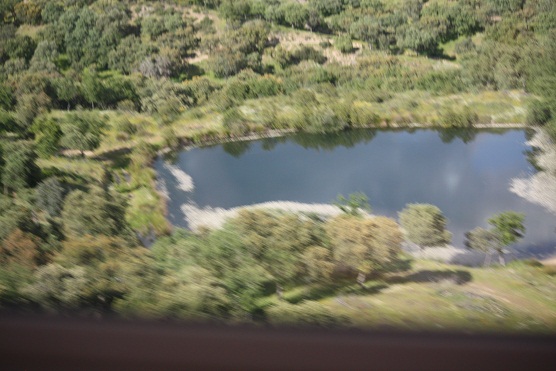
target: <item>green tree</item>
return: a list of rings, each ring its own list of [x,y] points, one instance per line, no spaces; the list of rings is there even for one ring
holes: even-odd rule
[[[36,42],[28,36],[16,36],[15,38],[8,40],[6,44],[5,51],[11,59],[21,58],[27,61],[31,60],[37,46]]]
[[[65,241],[62,248],[55,258],[55,262],[65,267],[83,267],[85,271],[83,277],[84,283],[79,293],[81,306],[88,310],[95,309],[105,312],[112,311],[115,301],[124,299],[135,286],[147,283],[142,281],[141,276],[149,274],[149,264],[153,264],[146,249],[134,246],[122,238],[99,235],[92,236],[85,235],[81,237],[73,236]]]
[[[30,129],[30,130],[35,136],[35,143],[37,154],[41,157],[48,158],[58,152],[59,148],[59,143],[63,133],[59,125],[55,119],[47,116],[41,116],[36,119]]]
[[[73,76],[69,75],[70,76],[63,76],[52,81],[56,94],[57,99],[62,102],[65,102],[67,111],[69,111],[71,107],[72,103],[76,101],[80,95],[80,91],[79,86],[76,80]],[[94,102],[97,99],[92,98]]]
[[[61,215],[65,232],[69,236],[97,235],[112,236],[126,236],[130,232],[125,220],[125,205],[118,199],[109,193],[101,189],[95,187],[87,193],[80,190],[74,190],[67,195],[64,201]]]
[[[49,264],[38,269],[34,274],[33,282],[22,290],[25,295],[34,302],[39,303],[45,309],[59,312],[70,309],[77,309],[83,301],[82,297],[88,281],[84,267],[76,266],[66,268],[58,264]]]
[[[10,110],[13,107],[14,99],[12,91],[9,86],[0,83],[0,109]]]
[[[331,15],[340,13],[344,7],[342,0],[310,0],[309,5],[318,11],[322,16],[326,17]]]
[[[62,208],[65,195],[65,189],[58,179],[54,177],[50,177],[37,185],[36,190],[36,203],[37,207],[47,212],[51,217],[55,217],[59,215]]]
[[[345,54],[350,53],[352,53],[354,50],[351,38],[349,35],[342,35],[338,37],[337,37],[334,43],[334,46],[340,51]]]
[[[362,212],[371,213],[371,207],[368,201],[368,197],[364,193],[360,192],[350,194],[347,198],[342,195],[338,195],[337,200],[334,204],[338,207],[346,214],[356,216],[361,216]]]
[[[59,57],[56,43],[52,41],[45,40],[38,43],[30,62],[30,69],[33,71],[45,71],[51,73],[55,73],[57,69],[55,63]]]
[[[251,11],[251,4],[249,0],[222,0],[222,1],[218,9],[220,15],[227,20],[232,21],[244,21],[249,15]]]
[[[349,215],[342,215],[329,220],[326,224],[326,231],[331,241],[334,260],[338,265],[357,271],[357,282],[364,287],[367,275],[379,272],[396,259],[397,255],[401,250],[402,234],[397,224],[394,220],[384,217],[360,218]]]
[[[307,248],[303,254],[302,259],[305,265],[308,275],[313,281],[322,282],[328,282],[332,275],[334,268],[332,253],[329,249],[319,246],[312,246]]]
[[[301,4],[297,2],[287,2],[282,5],[284,17],[285,22],[293,28],[303,28],[305,25],[309,17],[309,13],[307,8]]]
[[[97,104],[101,103],[103,98],[104,88],[100,79],[96,71],[90,69],[86,69],[83,71],[81,87],[82,93],[86,101],[90,103],[92,108],[95,109],[95,103]]]
[[[527,125],[533,125],[540,126],[544,125],[549,121],[550,121],[552,117],[552,113],[550,105],[546,102],[543,102],[536,100],[529,104],[526,119]]]
[[[0,133],[9,132],[7,133],[11,132],[14,133],[19,131],[20,129],[16,120],[13,114],[13,113],[0,109]]]
[[[0,215],[0,241],[6,239],[14,230],[18,229],[26,233],[29,233],[35,235],[41,235],[41,229],[35,222],[33,219],[33,212],[30,207],[23,202],[19,202],[19,200],[8,196],[0,195],[0,205],[2,212]]]
[[[151,38],[150,39],[154,40],[155,39],[167,31],[164,24],[164,20],[161,17],[152,16],[145,18],[141,19],[141,34],[146,35]]]
[[[431,27],[427,27],[418,23],[398,28],[397,33],[397,46],[402,49],[410,49],[416,51],[414,52],[430,55],[437,54],[439,37],[437,28]]]
[[[204,268],[195,266],[186,266],[176,272],[170,271],[164,277],[157,291],[156,298],[156,311],[158,316],[171,317],[210,319],[215,319],[220,320],[227,317],[231,304],[225,288],[222,282],[218,279],[208,270]]]
[[[140,38],[134,35],[130,35],[121,40],[121,41],[117,48],[113,49],[108,55],[108,65],[110,69],[119,71],[125,74],[129,74],[137,70],[141,62],[150,55],[155,52],[155,48],[148,44],[142,43]]]
[[[515,243],[524,236],[526,229],[523,223],[525,218],[524,214],[511,211],[508,211],[497,214],[488,220],[489,224],[493,227],[493,231],[500,242],[496,249],[499,255],[500,264],[504,265],[505,263],[503,252],[503,248]]]
[[[37,157],[32,145],[29,142],[19,141],[17,142],[6,143],[3,145],[4,157],[4,164],[2,174],[2,182],[4,186],[4,191],[8,190],[18,191],[24,188],[34,186],[40,178],[41,172],[35,162]]]
[[[242,52],[238,51],[234,51],[230,49],[222,49],[216,51],[212,56],[209,62],[210,68],[216,77],[227,77],[232,76],[238,73],[246,66],[245,56]]]
[[[310,222],[305,222],[293,214],[288,214],[277,216],[268,211],[260,210],[242,210],[234,221],[242,236],[242,240],[247,250],[274,279],[277,295],[281,298],[284,285],[291,283],[301,272],[301,254],[313,241]]]
[[[468,248],[479,251],[485,253],[485,257],[484,266],[488,265],[490,262],[490,256],[493,251],[497,251],[500,244],[500,240],[495,232],[479,227],[478,227],[470,231],[465,233],[465,246]]]
[[[61,145],[67,148],[79,150],[84,157],[84,151],[90,151],[96,149],[100,145],[102,136],[102,131],[105,126],[104,120],[97,114],[93,112],[81,112],[79,113],[74,113],[67,116],[67,121],[62,124],[61,128],[63,135],[60,141]]]
[[[42,20],[46,23],[53,23],[57,21],[64,12],[64,8],[62,4],[55,2],[48,2],[43,6],[41,14]]]
[[[400,223],[405,232],[406,238],[410,241],[422,247],[429,246],[438,246],[450,243],[451,237],[451,233],[446,230],[446,219],[439,208],[433,205],[427,204],[408,204],[399,214]]]
[[[15,112],[15,117],[19,125],[19,130],[23,132],[27,130],[31,125],[36,117],[49,111],[51,104],[51,99],[43,91],[38,93],[29,93],[18,96]]]
[[[40,23],[41,19],[41,6],[34,1],[29,0],[27,1],[18,3],[14,7],[14,11],[17,18],[19,22],[27,24],[31,24],[35,25]]]

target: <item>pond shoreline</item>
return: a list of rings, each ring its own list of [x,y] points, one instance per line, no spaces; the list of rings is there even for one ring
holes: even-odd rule
[[[371,130],[369,129],[383,130],[394,129],[398,130],[411,129],[429,129],[436,130],[443,129],[447,130],[466,129],[472,130],[493,129],[528,129],[530,126],[524,123],[500,123],[476,124],[470,127],[443,127],[430,124],[416,123],[409,123],[407,124],[393,124],[377,126],[373,125],[350,128],[344,130],[329,132],[329,134],[340,133],[344,131],[364,129]],[[305,130],[287,129],[270,129],[261,133],[251,132],[242,136],[234,136],[220,137],[213,139],[200,141],[197,143],[189,143],[179,146],[179,149],[186,151],[195,148],[228,143],[246,141],[252,141],[264,139],[284,137],[289,134],[295,134],[299,133],[310,134],[324,134],[324,132],[309,132]],[[157,155],[163,155],[172,152],[176,148],[164,147],[158,151]],[[182,140],[188,138],[185,136],[179,136],[178,139]]]

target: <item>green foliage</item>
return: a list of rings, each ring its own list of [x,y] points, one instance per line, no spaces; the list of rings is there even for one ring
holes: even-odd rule
[[[470,87],[468,82],[459,69],[453,69],[455,70],[433,71],[429,72],[419,77],[415,84],[416,88],[422,90],[438,94],[453,94],[469,90]]]
[[[288,24],[293,28],[303,28],[309,17],[309,13],[306,7],[296,2],[286,2],[281,6],[283,13],[284,21]]]
[[[110,69],[122,72],[122,73],[129,74],[137,70],[141,61],[145,60],[149,54],[153,51],[148,45],[141,42],[140,38],[134,35],[130,35],[122,39],[117,49],[113,49],[108,55],[108,65]]]
[[[330,250],[324,247],[318,246],[313,246],[307,248],[303,254],[302,260],[305,265],[308,275],[312,281],[327,283],[331,278],[334,270],[334,264],[332,258],[332,254]]]
[[[35,302],[39,303],[46,308],[55,311],[59,311],[63,309],[75,309],[81,304],[83,294],[86,288],[87,282],[86,273],[84,267],[76,266],[66,268],[58,264],[50,264],[38,269],[34,274],[34,278],[32,283],[24,289],[25,295]]]
[[[90,151],[96,149],[100,144],[103,128],[104,130],[105,124],[104,119],[95,112],[85,112],[73,113],[67,116],[65,122],[60,126],[63,134],[60,141],[61,145],[67,148],[79,150],[83,156],[84,151]]]
[[[58,179],[54,177],[50,177],[38,184],[36,188],[36,203],[37,207],[47,212],[51,217],[55,217],[59,215],[61,211],[66,191],[65,189]]]
[[[0,198],[0,205],[3,211],[0,215],[0,240],[4,240],[8,236],[17,229],[22,230],[20,231],[31,233],[39,236],[41,233],[40,229],[33,220],[32,210],[26,205],[16,202],[13,198],[1,195]]]
[[[476,46],[470,37],[468,37],[458,42],[457,41],[454,47],[454,50],[456,54],[461,55],[472,52],[476,50]]]
[[[7,41],[5,51],[10,59],[15,59],[19,58],[23,59],[27,61],[31,60],[37,46],[36,42],[28,36],[18,36],[14,38]]]
[[[81,92],[79,87],[75,80],[70,76],[63,76],[52,81],[53,86],[56,93],[56,96],[60,103],[64,102],[68,111],[69,111],[72,105],[80,96]]]
[[[451,239],[451,233],[446,230],[446,219],[438,207],[428,204],[408,204],[399,214],[400,223],[405,232],[405,235],[408,240],[420,246],[439,246],[449,244]]]
[[[522,238],[526,231],[523,222],[525,218],[524,214],[511,211],[507,211],[498,214],[489,219],[488,221],[492,226],[502,245],[507,246],[515,243],[517,240]]]
[[[478,123],[479,119],[478,115],[474,112],[467,106],[463,107],[465,108],[459,110],[455,110],[450,107],[445,109],[440,112],[438,125],[444,127],[469,128]]]
[[[34,1],[27,1],[25,2],[20,2],[14,6],[14,12],[18,21],[22,23],[29,24],[39,24],[41,20],[41,6]]]
[[[251,2],[248,0],[222,0],[222,1],[218,9],[220,15],[224,18],[229,21],[244,21],[249,15],[251,11]]]
[[[401,250],[402,235],[397,223],[391,219],[384,217],[361,218],[350,215],[342,215],[329,220],[326,224],[326,230],[331,240],[332,249],[335,263],[359,272],[358,283],[364,283],[366,275],[378,272],[396,259],[398,254]]]
[[[350,194],[347,198],[342,195],[338,195],[335,205],[341,209],[345,214],[356,216],[360,216],[362,211],[369,213],[371,212],[371,207],[368,201],[368,197],[363,193],[358,192]]]
[[[238,51],[227,50],[223,49],[223,50],[215,52],[210,62],[210,67],[215,76],[220,77],[228,77],[238,73],[242,69],[246,66],[246,62],[243,55]]]
[[[227,318],[230,308],[230,301],[226,291],[221,282],[209,270],[199,267],[191,266],[187,266],[174,273],[163,277],[159,290],[156,294],[157,316],[196,319],[214,319],[219,320]]]
[[[247,134],[249,130],[249,127],[246,122],[245,118],[239,109],[235,108],[232,108],[227,110],[223,113],[222,122],[223,127],[232,135],[241,136]]]
[[[487,3],[495,13],[500,15],[509,12],[514,12],[519,11],[523,6],[526,0],[487,0]]]
[[[98,235],[113,236],[126,236],[129,232],[124,218],[125,208],[125,204],[113,195],[98,188],[94,188],[87,192],[79,190],[75,190],[69,193],[65,198],[61,215],[64,225],[65,233],[70,236]]]
[[[2,109],[0,109],[0,133],[5,132],[16,132],[20,130],[18,127],[16,120],[11,112],[8,112]]]
[[[2,147],[3,151],[3,158],[2,181],[5,190],[8,189],[16,192],[24,188],[36,185],[41,176],[41,172],[35,162],[37,157],[32,146],[29,142],[19,141],[18,142],[4,143]]]
[[[526,123],[529,125],[541,126],[546,124],[552,117],[552,113],[550,105],[548,103],[539,101],[534,101],[529,105],[526,119]]]
[[[493,231],[478,227],[470,231],[465,234],[466,239],[465,244],[466,247],[472,249],[487,253],[498,250],[499,248],[500,241],[496,233]]]
[[[59,143],[63,133],[57,121],[51,117],[45,116],[41,116],[35,120],[30,130],[35,136],[35,145],[37,154],[41,157],[47,158],[57,153],[59,149]]]
[[[438,48],[439,36],[438,31],[434,28],[429,28],[418,23],[416,24],[412,24],[405,26],[399,28],[397,32],[397,46],[401,49],[410,49],[418,53],[430,55],[434,55],[438,53]]]
[[[15,307],[19,305],[23,305],[27,300],[21,292],[21,288],[28,284],[32,278],[32,269],[18,265],[13,266],[0,266],[0,307]]]
[[[316,9],[322,16],[326,17],[331,15],[340,13],[344,8],[344,4],[342,0],[309,0],[309,5]]]
[[[262,267],[273,276],[278,285],[290,283],[300,274],[301,260],[301,255],[304,249],[313,242],[311,232],[312,226],[310,222],[305,222],[293,214],[281,216],[274,215],[265,211],[249,211],[243,210],[234,221],[243,237],[242,240],[247,251],[256,259],[261,262]]]
[[[10,110],[13,107],[14,99],[12,92],[12,90],[7,86],[1,83],[0,84],[0,109]]]
[[[337,37],[335,40],[334,45],[337,49],[343,53],[347,54],[348,53],[352,53],[354,50],[351,38],[349,35],[344,35]]]

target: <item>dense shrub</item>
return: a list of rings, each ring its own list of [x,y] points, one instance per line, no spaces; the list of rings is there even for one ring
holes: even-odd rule
[[[236,108],[232,108],[227,110],[223,113],[222,120],[222,125],[230,135],[237,136],[246,135],[249,131],[249,127],[244,116],[240,110]]]
[[[365,127],[379,124],[380,120],[380,116],[375,113],[371,104],[366,102],[356,101],[351,105],[350,118],[350,122],[353,127]]]
[[[529,105],[527,114],[526,119],[526,123],[529,125],[544,125],[552,118],[552,114],[550,105],[546,102],[538,101],[534,101]]]
[[[400,224],[405,231],[405,235],[408,240],[421,246],[438,246],[450,243],[451,237],[451,233],[446,230],[446,219],[439,208],[433,205],[427,204],[408,204],[399,214]]]
[[[435,93],[452,94],[468,90],[469,86],[468,82],[463,78],[460,68],[451,70],[431,71],[419,77],[415,83],[417,89],[423,90]]]
[[[451,107],[446,108],[441,111],[439,117],[437,124],[443,127],[471,127],[479,122],[479,116],[467,106],[462,109],[455,110]]]
[[[345,54],[352,53],[354,50],[352,40],[350,36],[348,35],[343,35],[341,36],[340,36],[335,39],[334,46],[340,51]]]

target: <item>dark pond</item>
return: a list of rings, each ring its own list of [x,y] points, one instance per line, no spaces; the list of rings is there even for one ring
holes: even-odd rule
[[[175,155],[173,164],[192,177],[195,189],[189,193],[179,189],[177,180],[160,159],[155,164],[159,177],[165,181],[169,196],[169,220],[176,226],[187,227],[180,205],[192,202],[201,208],[206,206],[228,208],[276,200],[309,203],[332,203],[338,195],[361,191],[368,196],[374,213],[395,217],[407,203],[430,203],[438,206],[449,220],[448,227],[453,234],[453,245],[463,246],[464,233],[477,226],[487,227],[487,218],[500,211],[513,210],[526,213],[527,236],[517,247],[521,250],[542,253],[553,252],[556,245],[556,217],[541,207],[521,198],[508,190],[512,178],[531,176],[536,170],[528,160],[531,149],[526,145],[527,133],[523,130],[491,131],[445,131],[425,130],[403,131],[382,131],[360,130],[330,135],[312,135],[302,134],[279,138],[226,144],[180,152]]]

